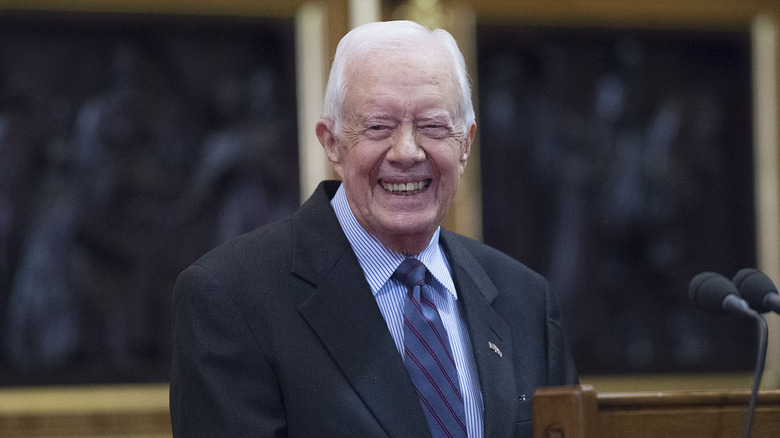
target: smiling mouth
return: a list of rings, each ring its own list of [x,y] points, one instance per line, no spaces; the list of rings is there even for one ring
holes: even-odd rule
[[[411,196],[425,191],[430,185],[432,181],[430,178],[426,180],[417,182],[397,183],[387,183],[381,180],[378,183],[382,188],[391,194],[399,196]]]

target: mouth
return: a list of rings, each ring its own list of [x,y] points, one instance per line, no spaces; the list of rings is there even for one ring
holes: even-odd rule
[[[432,181],[430,178],[425,180],[416,182],[396,183],[388,183],[382,180],[378,181],[379,185],[390,194],[400,196],[411,196],[425,191],[430,185]]]

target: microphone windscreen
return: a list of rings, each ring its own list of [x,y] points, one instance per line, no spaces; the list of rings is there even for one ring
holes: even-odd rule
[[[731,281],[719,274],[711,272],[704,272],[695,276],[691,281],[689,285],[689,298],[695,305],[705,310],[717,313],[727,313],[724,307],[724,301],[728,295],[733,294],[738,296],[739,293],[735,285]]]
[[[764,313],[773,310],[766,307],[766,295],[772,293],[777,294],[778,292],[776,287],[770,278],[765,274],[758,270],[750,268],[745,268],[737,272],[732,281],[737,287],[742,298],[745,299],[752,308],[760,313]]]

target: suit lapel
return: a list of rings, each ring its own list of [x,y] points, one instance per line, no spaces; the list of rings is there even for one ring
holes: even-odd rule
[[[356,257],[350,247],[329,204],[330,197],[321,186],[294,218],[294,244],[293,273],[315,285],[315,292],[299,307],[299,311],[341,368],[346,378],[390,436],[405,437],[426,436],[427,426],[413,387]],[[327,187],[334,193],[335,187]]]
[[[515,355],[521,352],[513,352],[511,334],[507,325],[491,306],[499,292],[478,262],[450,233],[443,230],[441,235],[443,245],[448,256],[454,280],[462,306],[477,368],[484,405],[483,417],[484,433],[485,437],[512,436],[515,426],[517,399],[517,384],[514,366]]]

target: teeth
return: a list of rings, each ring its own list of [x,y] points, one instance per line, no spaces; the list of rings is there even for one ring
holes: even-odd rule
[[[413,195],[419,193],[424,190],[428,186],[430,182],[426,180],[426,181],[415,182],[401,183],[390,183],[380,182],[381,186],[386,190],[396,195],[401,195],[406,196]]]

